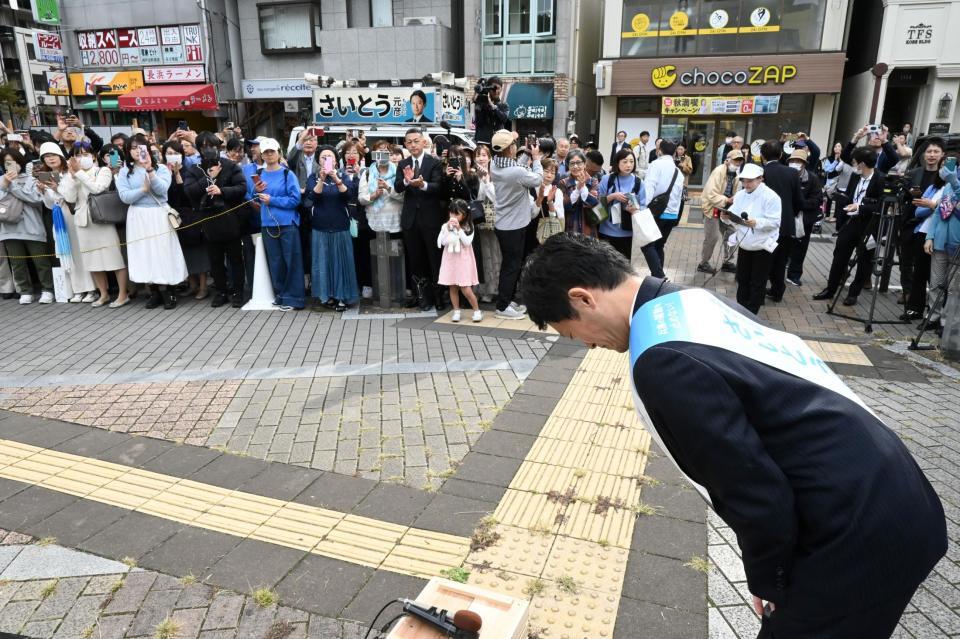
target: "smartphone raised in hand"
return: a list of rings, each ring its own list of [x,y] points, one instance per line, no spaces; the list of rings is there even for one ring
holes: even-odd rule
[[[957,157],[952,156],[947,158],[944,165],[947,170],[951,171],[955,171],[957,166]]]

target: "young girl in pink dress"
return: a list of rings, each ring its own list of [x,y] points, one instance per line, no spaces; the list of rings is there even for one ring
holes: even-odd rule
[[[474,238],[474,230],[471,220],[470,210],[467,202],[461,199],[453,199],[450,204],[448,221],[441,229],[437,242],[443,252],[438,284],[449,286],[451,303],[454,309],[452,317],[452,322],[460,322],[461,316],[459,294],[461,290],[473,309],[472,321],[477,322],[482,321],[483,315],[478,306],[478,301],[472,287],[479,283],[475,257],[472,245]]]

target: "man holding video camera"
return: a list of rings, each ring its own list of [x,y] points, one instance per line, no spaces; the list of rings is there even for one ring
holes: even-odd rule
[[[500,100],[500,93],[502,89],[502,81],[495,76],[488,79],[481,79],[474,88],[474,103],[476,107],[474,122],[476,135],[474,140],[478,144],[484,144],[489,146],[494,132],[503,129],[510,129],[509,112],[509,104]]]

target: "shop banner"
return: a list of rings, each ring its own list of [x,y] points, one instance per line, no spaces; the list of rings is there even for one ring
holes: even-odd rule
[[[241,83],[242,99],[283,100],[288,99],[311,98],[315,87],[305,82],[302,78],[253,79],[243,79]]]
[[[83,31],[76,33],[82,66],[171,65],[194,63],[204,62],[199,24],[187,24],[185,25],[137,27]]]
[[[59,35],[55,33],[38,30],[34,30],[34,43],[36,51],[36,59],[41,61],[50,62],[63,63],[63,55],[61,39]]]
[[[509,83],[504,89],[502,99],[510,106],[510,119],[552,119],[554,115],[554,85],[550,83],[518,83]]]
[[[68,81],[66,73],[54,71],[47,71],[45,74],[47,85],[47,89],[46,93],[49,95],[62,96],[66,96],[69,94]]]
[[[34,22],[53,25],[57,25],[61,24],[60,12],[57,0],[32,0],[32,10]]]
[[[170,66],[148,67],[143,70],[144,76],[144,82],[148,84],[197,83],[204,83],[206,80],[205,70],[203,65],[185,65],[181,66]]]
[[[461,91],[431,87],[418,88],[404,87],[394,87],[374,88],[359,87],[355,88],[317,88],[312,95],[316,123],[331,124],[396,124],[435,123],[441,120],[446,121],[452,126],[464,126],[466,119],[465,99]]]
[[[71,73],[69,77],[72,95],[81,96],[96,96],[95,86],[100,85],[109,85],[111,90],[101,95],[122,95],[144,87],[142,71],[136,71],[112,71],[96,73]]]
[[[779,111],[780,95],[773,96],[701,96],[679,97],[662,97],[661,115],[726,115],[775,114]]]
[[[710,12],[703,24],[698,26],[693,23],[702,17],[693,15],[690,9],[681,9],[672,13],[665,23],[655,25],[650,15],[659,16],[659,7],[655,7],[656,11],[641,11],[631,14],[625,11],[621,38],[669,37],[700,36],[779,32],[781,27],[776,22],[774,12],[769,7],[761,6],[752,10],[743,24],[737,25],[726,10],[718,9]]]

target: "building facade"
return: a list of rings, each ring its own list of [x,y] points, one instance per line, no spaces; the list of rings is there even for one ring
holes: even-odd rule
[[[844,36],[848,19],[848,1],[770,0],[631,0],[605,4],[602,58],[596,68],[596,79],[600,101],[600,150],[610,149],[617,131],[625,130],[630,141],[638,142],[641,130],[651,133],[650,150],[657,136],[685,144],[695,164],[690,187],[702,186],[716,162],[716,151],[731,133],[743,136],[756,152],[763,140],[780,138],[782,133],[806,132],[822,146],[830,145],[845,62]]]
[[[857,0],[853,10],[848,64],[845,74],[843,95],[840,112],[838,134],[846,138],[867,122],[883,123],[898,132],[908,122],[917,133],[942,134],[957,130],[960,123],[958,100],[960,93],[960,51],[950,44],[952,35],[960,30],[960,3],[911,0],[886,0],[882,1]]]
[[[596,93],[593,85],[592,64],[599,57],[602,7],[600,0],[464,0],[465,28],[463,42],[465,73],[473,81],[483,77],[498,76],[505,82],[502,98],[508,103],[514,129],[522,133],[551,134],[558,137],[576,132],[586,140],[596,131]]]

